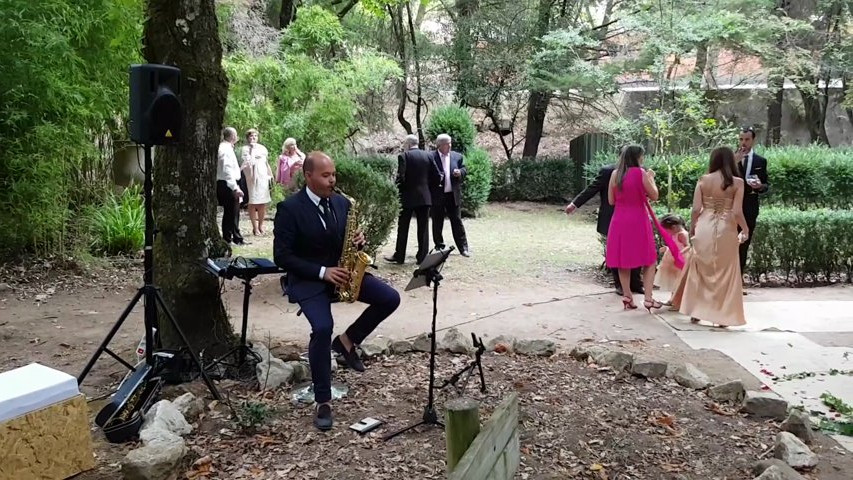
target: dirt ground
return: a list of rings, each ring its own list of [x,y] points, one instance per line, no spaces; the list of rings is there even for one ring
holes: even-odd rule
[[[667,382],[614,379],[565,358],[533,359],[490,356],[485,358],[490,393],[481,397],[470,385],[467,393],[483,401],[483,417],[513,388],[521,394],[523,465],[517,478],[750,478],[744,470],[773,443],[773,425],[705,412],[704,399]],[[482,328],[486,338],[510,326],[528,336],[553,338],[563,349],[583,339],[631,342],[632,348],[649,351],[668,361],[693,361],[716,381],[740,377],[750,389],[762,383],[718,351],[691,351],[666,327],[637,312],[621,312],[606,276],[600,275],[601,249],[588,212],[568,218],[556,206],[523,204],[488,205],[484,217],[465,220],[474,257],[453,256],[445,268],[439,329],[460,325]],[[230,384],[231,395],[274,407],[267,424],[249,436],[216,434],[223,428],[236,430],[222,405],[202,419],[191,441],[195,456],[212,455],[218,478],[239,478],[240,466],[248,472],[243,478],[327,478],[399,478],[441,478],[444,470],[443,434],[435,429],[383,444],[377,436],[420,417],[425,395],[426,357],[417,354],[374,361],[365,375],[341,370],[337,379],[350,387],[350,395],[336,405],[337,428],[330,436],[314,432],[308,411],[291,407],[284,390],[271,397],[259,395],[238,384]],[[62,257],[41,262],[0,267],[8,283],[0,285],[0,372],[35,361],[77,375],[136,291],[141,277],[140,261],[121,261],[96,268],[77,266]],[[303,349],[307,339],[307,324],[281,296],[277,278],[259,278],[251,301],[253,337],[299,343]],[[431,303],[430,290],[407,292],[401,310],[380,334],[400,338],[427,331]],[[127,370],[104,355],[81,387],[93,399],[110,394]],[[837,467],[853,471],[853,459],[824,438],[819,448],[821,467],[811,478],[842,479]],[[81,478],[115,478],[119,460],[132,445],[109,445],[97,431],[99,470]],[[140,302],[110,346],[129,360],[142,333]],[[386,265],[381,257],[392,252],[387,244],[379,254],[380,276],[402,291],[411,274],[414,246],[411,235],[406,266]],[[379,416],[387,423],[379,433],[361,438],[342,427],[368,415]],[[271,257],[272,236],[250,238],[252,245],[235,250],[234,255]],[[227,306],[238,323],[242,289],[236,281],[222,285]],[[563,313],[566,324],[556,330],[537,320],[542,313]],[[648,420],[673,415],[677,434]],[[439,379],[455,370],[449,357],[441,357]],[[776,289],[760,289],[751,298],[784,294]],[[325,451],[322,474],[313,458]],[[439,409],[449,392],[444,391],[437,402]],[[263,470],[263,475],[252,477],[252,467]]]

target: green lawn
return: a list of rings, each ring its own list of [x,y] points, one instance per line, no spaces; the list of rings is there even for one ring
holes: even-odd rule
[[[589,208],[570,216],[564,214],[560,205],[546,205],[531,203],[493,203],[486,206],[480,217],[463,219],[473,256],[469,259],[452,254],[444,271],[465,283],[483,282],[492,284],[510,282],[514,279],[525,280],[558,280],[568,272],[581,269],[589,271],[602,263],[602,250],[595,228],[593,209]],[[388,275],[402,282],[411,273],[416,249],[415,233],[416,223],[413,218],[410,229],[406,264],[401,266],[387,264],[382,258],[393,253],[396,236],[395,228],[380,251],[377,261],[383,276]],[[234,248],[234,255],[272,258],[272,223],[266,227],[270,233],[265,237],[246,236],[252,245]],[[445,222],[444,231],[445,242],[452,242],[452,234],[449,222]],[[250,230],[247,217],[241,224],[241,231]]]

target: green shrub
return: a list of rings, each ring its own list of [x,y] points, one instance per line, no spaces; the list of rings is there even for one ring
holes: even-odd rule
[[[848,209],[853,207],[853,155],[853,149],[832,149],[822,146],[811,146],[803,147],[787,146],[767,149],[757,152],[768,159],[769,192],[762,196],[762,205],[790,206],[803,209],[814,208]],[[689,208],[697,179],[707,171],[709,153],[685,155],[646,157],[645,166],[654,170],[662,201],[671,208]],[[615,155],[602,154],[585,167],[585,176],[589,182],[596,176],[601,165],[616,162]]]
[[[383,175],[393,182],[396,178],[398,163],[396,156],[378,155],[367,155],[351,157],[356,161],[360,162],[367,166],[372,170]]]
[[[452,150],[465,154],[469,148],[473,146],[476,134],[476,130],[472,119],[467,109],[454,105],[447,105],[437,108],[427,120],[425,128],[425,132],[428,139],[434,142],[438,135],[444,133],[449,135],[452,140]]]
[[[462,191],[462,214],[465,216],[476,217],[480,210],[488,200],[492,184],[492,161],[488,153],[483,149],[476,147],[472,147],[468,151],[464,158],[464,162],[467,172]]]
[[[825,280],[846,276],[848,282],[852,280],[853,270],[853,210],[829,210],[825,209],[807,210],[779,207],[769,207],[761,210],[750,248],[747,272],[754,277],[771,274],[778,274],[789,280],[794,279],[801,282],[811,279],[821,278]],[[690,224],[690,210],[680,209],[675,212],[682,216]],[[668,210],[659,205],[656,209],[660,216]]]
[[[398,190],[394,182],[381,173],[372,169],[365,163],[353,158],[343,157],[335,160],[337,175],[337,187],[359,204],[360,214],[364,220],[364,234],[368,243],[365,252],[374,257],[380,248],[387,240],[399,214],[400,205],[399,201]],[[295,179],[300,189],[304,184],[304,176],[300,174]]]
[[[512,159],[494,167],[493,186],[491,192],[490,199],[496,201],[555,201],[564,202],[583,189],[583,185],[576,185],[575,164],[569,157],[548,157],[542,156],[537,158]]]
[[[125,190],[120,196],[114,195],[109,196],[103,205],[95,208],[91,211],[92,233],[93,238],[92,249],[94,253],[110,255],[130,255],[136,253],[144,246],[144,203],[140,188],[136,186]]]

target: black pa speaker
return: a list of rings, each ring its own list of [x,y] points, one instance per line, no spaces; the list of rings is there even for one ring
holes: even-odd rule
[[[130,65],[130,139],[141,145],[166,145],[180,141],[183,114],[180,93],[181,73],[179,69],[171,66],[154,64]]]

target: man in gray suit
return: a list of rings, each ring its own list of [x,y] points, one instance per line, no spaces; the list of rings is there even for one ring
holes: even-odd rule
[[[386,257],[387,261],[400,264],[404,263],[409,229],[411,218],[414,214],[417,221],[417,229],[418,249],[416,255],[416,261],[419,265],[427,255],[429,247],[428,227],[429,209],[432,204],[431,195],[431,188],[439,186],[440,178],[438,170],[428,153],[419,148],[419,138],[414,135],[408,135],[404,142],[404,152],[398,156],[398,168],[396,182],[399,190],[401,206],[398,222],[397,237],[395,253],[390,257]]]
[[[444,248],[443,227],[445,217],[449,218],[455,243],[460,254],[466,257],[470,256],[466,233],[461,218],[462,184],[467,174],[463,156],[459,153],[451,150],[452,144],[450,135],[440,134],[436,139],[437,150],[433,154],[433,159],[436,166],[441,175],[441,182],[433,189],[432,198],[432,222],[433,238],[437,249]]]

